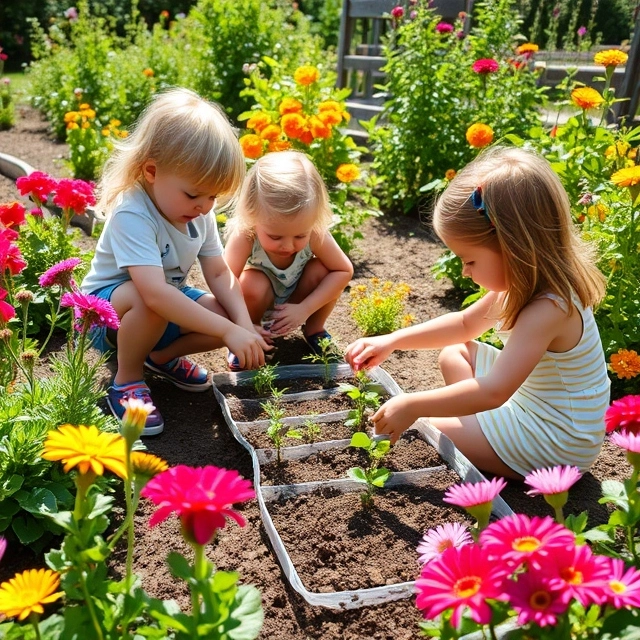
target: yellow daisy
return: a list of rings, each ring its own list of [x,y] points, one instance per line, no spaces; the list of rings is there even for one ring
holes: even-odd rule
[[[60,598],[64,593],[56,591],[60,583],[60,577],[58,573],[48,569],[32,569],[16,575],[11,579],[0,585],[0,612],[10,618],[16,617],[20,620],[27,619],[31,613],[41,614],[45,611],[43,605],[53,602]]]

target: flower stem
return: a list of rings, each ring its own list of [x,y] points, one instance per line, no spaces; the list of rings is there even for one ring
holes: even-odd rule
[[[556,523],[564,525],[565,521],[562,507],[554,507],[555,515]]]
[[[133,553],[135,541],[134,518],[132,495],[132,488],[131,481],[132,475],[131,452],[129,446],[126,449],[126,457],[127,477],[124,482],[124,486],[126,509],[128,525],[127,526],[127,550],[126,563],[125,586],[126,592],[129,593],[131,585],[133,562]]]
[[[104,637],[98,621],[93,603],[87,587],[85,573],[84,571],[80,571],[80,578],[82,589],[90,616],[97,636],[98,640],[104,640]]]
[[[36,640],[41,640],[41,635],[39,629],[39,615],[35,613],[31,613],[29,617],[29,620],[32,624],[35,632],[35,636]]]
[[[491,640],[497,640],[497,635],[496,635],[494,626],[492,622],[489,622],[489,629]]]

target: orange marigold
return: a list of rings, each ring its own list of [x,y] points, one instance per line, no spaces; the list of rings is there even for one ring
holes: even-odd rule
[[[594,62],[605,67],[618,66],[626,63],[628,59],[628,55],[623,51],[616,49],[609,49],[611,50],[600,51],[594,55]]]
[[[339,124],[342,120],[342,115],[339,111],[331,110],[326,110],[318,113],[317,118],[325,124],[331,126]]]
[[[539,49],[539,45],[532,43],[525,43],[517,47],[516,51],[518,55],[527,54],[531,54],[536,53]]]
[[[571,93],[571,101],[579,107],[585,110],[596,108],[604,102],[604,99],[598,91],[589,87],[582,87],[574,89]]]
[[[147,77],[152,77],[154,76],[154,72],[153,69],[149,68],[147,68],[142,71],[143,75]]]
[[[310,145],[313,141],[314,137],[311,129],[306,125],[304,129],[299,137],[299,141],[306,145]]]
[[[318,106],[318,112],[331,111],[338,111],[338,112],[342,111],[342,107],[341,107],[340,103],[334,100],[329,100],[321,102]]]
[[[281,128],[277,125],[272,124],[265,127],[260,133],[260,138],[264,140],[272,141],[278,138],[281,134]]]
[[[355,164],[350,163],[346,164],[343,164],[338,167],[336,171],[336,175],[339,180],[344,183],[350,183],[359,178],[360,174],[359,168]]]
[[[270,141],[267,148],[268,152],[276,152],[291,149],[291,142],[284,140],[274,140]]]
[[[299,139],[306,127],[306,120],[300,113],[292,113],[286,114],[281,118],[281,127],[286,136],[293,139]]]
[[[296,83],[305,86],[311,85],[319,79],[320,74],[318,69],[314,66],[309,65],[305,65],[296,69],[294,73],[294,79]]]
[[[271,116],[264,112],[258,112],[249,118],[247,124],[247,128],[252,129],[260,133],[265,127],[271,123]]]
[[[445,179],[450,181],[451,180],[455,177],[456,173],[457,173],[455,169],[450,169],[445,172]]]
[[[262,139],[258,135],[252,134],[247,134],[238,139],[244,155],[246,158],[255,159],[263,155],[264,148]]]
[[[297,113],[301,112],[303,108],[303,104],[298,100],[294,98],[290,97],[285,97],[282,101],[279,106],[279,114],[284,115],[290,113]]]
[[[67,123],[71,122],[75,122],[79,116],[79,113],[75,111],[70,111],[64,114],[64,122]]]
[[[66,128],[69,129],[79,129],[79,125],[75,122],[69,122]]]
[[[466,134],[466,138],[470,145],[475,148],[481,148],[487,146],[493,141],[494,133],[491,127],[482,123],[475,123],[468,128]]]
[[[616,185],[622,187],[632,187],[640,184],[640,166],[634,166],[630,167],[624,168],[616,172],[611,177],[611,181]]]
[[[609,368],[616,374],[619,379],[630,379],[636,377],[640,372],[640,357],[635,350],[620,349],[617,353],[611,355]]]
[[[318,138],[323,139],[330,138],[332,130],[330,125],[326,124],[316,116],[312,116],[309,120],[309,126],[312,135],[314,139]]]

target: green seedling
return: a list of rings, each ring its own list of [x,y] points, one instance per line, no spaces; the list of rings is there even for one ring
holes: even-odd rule
[[[349,426],[354,431],[363,431],[370,414],[379,407],[381,400],[379,391],[381,386],[371,381],[363,370],[356,373],[356,379],[357,385],[353,385],[344,383],[339,386],[339,390],[346,394],[353,402],[355,406],[349,412],[345,425]]]
[[[291,428],[283,422],[285,411],[279,405],[277,400],[271,400],[261,404],[262,408],[268,416],[269,422],[266,432],[271,441],[276,452],[277,459],[277,463],[281,465],[281,449],[284,437],[300,439],[302,435],[300,431]]]
[[[302,360],[307,360],[316,363],[321,363],[323,366],[323,377],[325,385],[328,385],[331,379],[330,372],[330,365],[340,361],[343,359],[343,354],[335,342],[330,338],[322,338],[318,343],[321,351],[319,354],[315,353],[304,356]]]
[[[305,428],[304,437],[305,441],[310,444],[314,443],[320,437],[321,433],[321,426],[311,418],[306,420],[303,424]]]
[[[256,392],[259,396],[264,396],[273,395],[274,391],[274,383],[278,376],[276,372],[276,365],[265,364],[256,370],[253,379],[253,385]]]
[[[366,485],[366,489],[361,495],[361,501],[363,508],[368,509],[374,506],[374,493],[377,488],[383,488],[392,473],[384,467],[379,467],[381,460],[388,452],[390,448],[390,440],[375,440],[371,438],[364,432],[358,432],[353,435],[349,446],[363,449],[368,453],[369,459],[369,464],[367,468],[355,467],[348,470],[349,477],[356,481]]]

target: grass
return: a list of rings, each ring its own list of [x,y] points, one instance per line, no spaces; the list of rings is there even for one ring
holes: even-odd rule
[[[30,78],[23,72],[9,72],[2,75],[9,78],[11,90],[16,104],[25,104],[28,102],[30,86]]]

